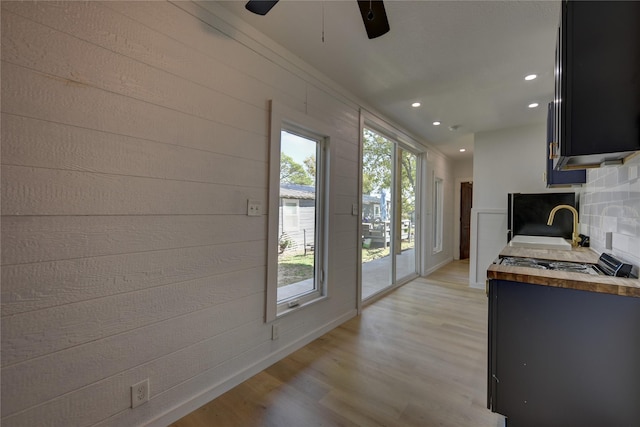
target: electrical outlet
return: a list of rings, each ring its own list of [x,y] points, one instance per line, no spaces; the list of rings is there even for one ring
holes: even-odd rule
[[[272,340],[277,340],[279,337],[279,324],[273,324],[272,327]]]
[[[352,206],[352,214],[353,216],[357,216],[359,212],[359,208],[357,203],[353,203]]]
[[[149,380],[148,378],[144,380],[131,386],[131,408],[134,408],[144,403],[148,402],[149,398]]]
[[[248,200],[247,203],[247,215],[250,216],[260,216],[262,213],[262,206],[260,201],[254,200]]]

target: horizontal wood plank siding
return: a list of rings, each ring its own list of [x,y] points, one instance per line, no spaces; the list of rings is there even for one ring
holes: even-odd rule
[[[68,392],[96,381],[105,374],[115,374],[128,367],[126,358],[114,358],[108,356],[115,348],[129,352],[141,338],[147,341],[161,340],[165,351],[174,351],[224,332],[226,327],[234,327],[236,323],[259,318],[259,313],[239,312],[234,309],[238,301],[242,301],[247,307],[260,308],[262,290],[255,286],[260,273],[264,274],[264,268],[241,274],[248,279],[243,280],[240,274],[227,275],[207,281],[202,280],[168,286],[157,292],[161,296],[156,300],[148,301],[147,304],[163,305],[167,312],[161,313],[156,310],[145,310],[145,304],[135,304],[147,297],[148,292],[140,292],[124,307],[115,306],[108,301],[101,301],[102,308],[93,307],[98,311],[92,316],[107,326],[100,329],[115,335],[104,339],[54,353],[5,368],[2,377],[13,385],[14,393],[8,393],[3,402],[18,410],[44,399]],[[141,363],[153,360],[157,345],[138,350],[134,361]],[[169,338],[164,335],[170,330],[175,329],[176,317],[184,325],[189,325],[193,327],[188,334],[183,332]],[[58,318],[51,319],[60,326],[68,328],[78,319],[62,319]],[[119,316],[124,317],[132,311],[138,311],[127,319],[128,325],[112,321]],[[96,357],[95,352],[98,348],[104,350],[103,357]],[[94,325],[87,324],[83,327],[87,334]],[[65,390],[51,385],[64,385]],[[76,374],[69,378],[69,373],[75,370]],[[26,392],[28,399],[20,397]],[[226,283],[222,280],[235,280]],[[206,329],[200,325],[209,325]],[[83,316],[79,312],[76,317]]]
[[[225,154],[219,154],[208,150],[177,145],[118,135],[7,114],[2,115],[3,164],[7,165],[39,167],[52,169],[93,172],[110,174],[196,182],[258,187],[263,189],[267,176],[267,166],[266,162]],[[183,164],[191,164],[192,168],[183,168]]]
[[[60,426],[117,426],[146,424],[205,393],[220,393],[259,367],[281,357],[356,313],[357,219],[351,211],[358,198],[359,106],[241,32],[211,12],[209,5],[186,2],[2,2],[2,100],[1,301],[2,425],[7,427]],[[264,322],[268,208],[269,99],[330,125],[337,136],[331,141],[328,271],[330,298],[280,319],[281,336],[271,341],[271,325]],[[149,377],[151,402],[130,410],[130,386]],[[262,202],[263,216],[246,216],[248,199]]]
[[[131,253],[143,252],[245,242],[266,241],[266,218],[235,215],[119,215],[115,216],[8,216],[3,219],[3,234],[2,259],[5,265],[85,258],[123,253],[123,246]],[[8,303],[11,298],[3,293],[2,303]]]

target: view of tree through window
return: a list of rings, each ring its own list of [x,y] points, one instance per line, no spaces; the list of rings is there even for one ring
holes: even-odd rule
[[[282,183],[305,185],[313,185],[315,176],[315,154],[313,157],[313,167],[311,169],[306,165],[311,162],[311,157],[306,158],[304,161],[304,165],[299,164],[290,156],[283,152],[282,151],[281,158],[280,181]]]
[[[418,156],[396,141],[391,140],[375,131],[364,128],[363,133],[362,172],[362,284],[362,297],[365,299],[391,286],[397,281],[409,276],[416,274],[416,206]]]
[[[363,134],[363,194],[372,197],[380,198],[379,204],[373,202],[370,207],[363,203],[363,222],[389,221],[391,214],[389,210],[391,206],[392,188],[392,167],[394,144],[382,135],[365,128]],[[417,156],[407,150],[399,150],[401,171],[400,175],[401,203],[401,220],[409,220],[415,223],[416,165]],[[389,250],[373,252],[369,254],[363,254],[365,261],[388,255]],[[403,246],[412,247],[412,242],[406,242]]]

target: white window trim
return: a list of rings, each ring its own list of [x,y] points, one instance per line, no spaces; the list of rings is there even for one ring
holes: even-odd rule
[[[329,259],[328,255],[329,213],[330,200],[329,177],[330,173],[329,164],[332,147],[330,141],[334,139],[333,131],[331,127],[301,112],[289,108],[273,100],[270,103],[270,140],[269,163],[269,207],[267,248],[267,282],[265,316],[265,322],[271,322],[287,314],[298,311],[327,298],[330,291]],[[277,300],[278,264],[278,217],[280,201],[279,195],[280,173],[281,129],[289,130],[296,129],[302,134],[314,135],[314,139],[319,136],[324,139],[324,153],[318,176],[319,180],[317,194],[325,194],[317,213],[322,219],[316,226],[318,238],[315,242],[317,291],[304,297],[299,298],[299,304],[291,308],[287,307],[286,302],[279,304]]]
[[[444,180],[434,174],[433,183],[433,195],[434,199],[433,220],[433,253],[435,254],[443,251],[443,242],[444,238],[443,233],[444,228],[443,224],[444,216],[444,209],[443,205],[444,201]]]

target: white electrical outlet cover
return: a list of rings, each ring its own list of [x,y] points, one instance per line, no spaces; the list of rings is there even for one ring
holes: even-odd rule
[[[134,408],[148,401],[149,399],[149,380],[148,378],[144,380],[131,386],[131,408]]]

